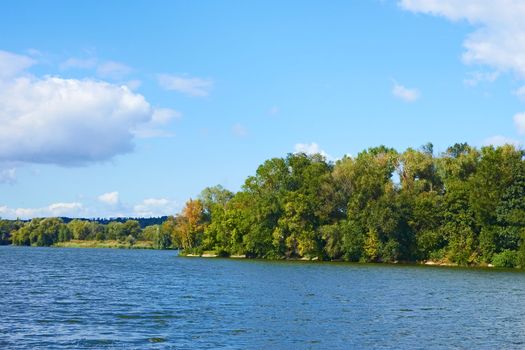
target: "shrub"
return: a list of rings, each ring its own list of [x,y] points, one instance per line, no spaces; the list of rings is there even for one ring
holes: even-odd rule
[[[494,255],[492,260],[492,264],[496,267],[507,268],[511,268],[516,267],[517,263],[517,255],[516,251],[506,250],[505,250],[500,253]]]

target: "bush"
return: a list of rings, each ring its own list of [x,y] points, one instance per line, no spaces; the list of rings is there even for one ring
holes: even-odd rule
[[[398,242],[394,240],[389,240],[388,242],[384,244],[381,250],[381,260],[385,262],[395,262],[398,260],[399,254],[400,246]]]
[[[130,234],[130,235],[127,236],[125,240],[126,242],[127,243],[128,243],[130,247],[134,245],[136,242],[136,238]]]
[[[505,268],[511,268],[516,267],[517,263],[517,251],[505,250],[500,253],[494,255],[492,260],[492,264],[496,267]]]

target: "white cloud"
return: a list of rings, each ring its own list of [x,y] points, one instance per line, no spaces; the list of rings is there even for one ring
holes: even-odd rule
[[[392,89],[392,94],[396,97],[406,102],[413,102],[420,98],[420,92],[416,89],[411,89],[397,83],[394,83],[394,85]]]
[[[47,209],[54,216],[71,215],[71,213],[76,213],[81,210],[82,210],[83,206],[81,203],[75,202],[66,203],[60,202],[62,203],[55,203],[48,206]]]
[[[61,202],[48,205],[50,206],[39,208],[10,208],[6,206],[0,206],[0,216],[2,217],[14,219],[14,218],[29,219],[37,217],[56,217],[61,216],[76,217],[81,216],[84,211],[84,208],[82,204],[77,202]]]
[[[173,215],[181,209],[177,202],[166,198],[147,198],[136,204],[121,203],[118,192],[111,192],[99,196],[97,202],[93,202],[87,206],[80,202],[57,202],[44,207],[24,207],[12,208],[5,205],[0,205],[0,217],[12,219],[18,218],[25,219],[30,219],[40,217],[79,217],[83,218],[104,217],[155,217],[167,215]]]
[[[152,108],[143,96],[130,90],[129,86],[137,88],[141,81],[129,81],[126,87],[98,80],[86,79],[66,79],[55,76],[37,76],[27,73],[26,69],[38,63],[34,58],[0,50],[0,183],[16,183],[16,167],[25,163],[41,163],[68,166],[80,166],[95,162],[106,161],[117,155],[127,153],[133,150],[136,137],[171,137],[175,134],[167,129],[170,121],[181,117],[181,113],[172,109],[164,108]],[[124,65],[109,61],[98,66],[100,73],[114,76],[126,73],[132,69]],[[72,58],[62,63],[62,69],[77,68],[97,68],[97,61],[93,58],[83,60]],[[29,213],[32,209],[37,213],[47,213],[44,209],[56,211],[57,207],[13,210],[19,213]]]
[[[301,143],[295,144],[294,149],[294,153],[303,153],[307,155],[321,154],[324,157],[329,160],[333,159],[332,157],[323,150],[320,147],[317,143],[313,142],[314,143]]]
[[[5,183],[12,184],[16,182],[16,168],[9,168],[7,169],[0,169],[0,183]]]
[[[492,145],[495,146],[502,146],[507,144],[517,146],[515,147],[519,147],[521,146],[521,142],[504,136],[498,135],[487,138],[488,139],[484,140],[483,145],[488,146]]]
[[[210,91],[213,86],[213,82],[212,80],[193,77],[178,76],[176,75],[160,74],[158,78],[159,83],[164,89],[176,91],[190,96],[203,97],[208,96]]]
[[[502,0],[498,1],[482,0],[402,0],[398,3],[403,9],[414,12],[444,17],[453,21],[465,20],[477,28],[468,35],[463,44],[465,51],[463,55],[463,61],[468,64],[480,64],[487,65],[499,71],[511,71],[517,73],[521,78],[525,78],[525,20],[525,2],[521,0]]]
[[[97,74],[104,78],[121,79],[131,73],[132,69],[128,66],[122,63],[117,62],[113,61],[108,61],[100,64],[97,68]]]
[[[514,115],[513,119],[517,129],[520,134],[525,134],[525,113],[517,113],[519,114]]]
[[[134,215],[141,217],[152,217],[168,215],[173,215],[178,211],[179,207],[175,202],[165,198],[149,198],[144,200],[139,204],[135,205],[133,208]]]
[[[119,154],[123,154],[133,150],[136,130],[144,126],[165,124],[170,120],[178,117],[181,113],[168,109],[153,109],[143,96],[133,92],[127,87],[96,80],[63,79],[59,77],[47,76],[41,78],[24,74],[24,69],[35,63],[34,59],[0,50],[0,162],[14,162],[45,163],[72,166],[107,160]],[[3,173],[2,178],[12,178],[11,173]],[[163,129],[157,129],[154,134],[159,135],[163,133]]]
[[[131,92],[128,88],[98,81],[66,79],[51,77],[41,78],[17,78],[11,81],[0,83],[0,157],[0,161],[17,161],[39,163],[50,163],[66,165],[75,165],[95,161],[107,160],[117,154],[130,152],[133,148],[133,136],[131,131],[136,125],[150,121],[152,117],[152,109],[142,95]]]
[[[106,204],[113,205],[117,205],[119,202],[119,192],[115,191],[114,192],[110,192],[102,194],[103,195],[98,196],[98,200]]]
[[[0,50],[0,79],[5,78],[9,78],[17,75],[21,73],[32,65],[36,64],[35,60],[27,56],[20,55]]]
[[[244,126],[239,123],[237,123],[233,125],[232,130],[234,134],[235,135],[239,137],[246,137],[248,134],[248,130]]]

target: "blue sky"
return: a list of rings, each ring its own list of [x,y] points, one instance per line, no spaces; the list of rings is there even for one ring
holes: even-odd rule
[[[402,150],[432,141],[438,153],[457,141],[480,145],[523,142],[525,129],[525,81],[525,7],[518,1],[449,0],[353,1],[118,1],[107,2],[35,1],[5,1],[0,4],[0,204],[0,217],[73,216],[142,216],[175,214],[189,197],[196,197],[204,187],[219,184],[236,191],[264,160],[297,151],[322,152],[331,160],[382,144]]]

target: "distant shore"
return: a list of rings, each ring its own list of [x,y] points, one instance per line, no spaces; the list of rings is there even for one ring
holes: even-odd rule
[[[69,241],[63,242],[58,242],[52,245],[52,247],[73,248],[98,248],[121,249],[155,249],[154,245],[152,241],[147,241],[143,240],[137,241],[132,244],[116,240],[73,240]]]

